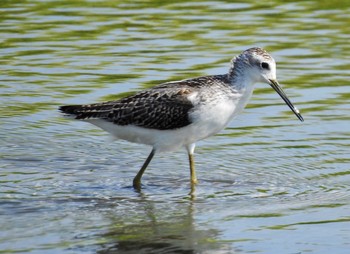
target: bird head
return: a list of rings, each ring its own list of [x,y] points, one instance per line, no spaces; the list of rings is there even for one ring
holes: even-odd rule
[[[255,47],[244,51],[238,56],[233,60],[232,64],[231,71],[235,75],[241,75],[251,80],[252,83],[261,82],[269,84],[280,96],[301,122],[303,119],[298,109],[294,106],[285,93],[282,89],[277,80],[276,75],[276,63],[272,56],[268,52],[261,48]]]

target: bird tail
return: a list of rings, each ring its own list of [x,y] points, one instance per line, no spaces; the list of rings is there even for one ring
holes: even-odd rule
[[[61,112],[69,115],[76,115],[82,107],[82,105],[68,105],[64,106],[60,106],[59,109]]]
[[[106,103],[98,103],[100,104],[79,105],[72,105],[60,106],[59,109],[61,112],[69,116],[75,116],[75,119],[80,119],[101,118],[106,118],[111,111],[113,105]]]

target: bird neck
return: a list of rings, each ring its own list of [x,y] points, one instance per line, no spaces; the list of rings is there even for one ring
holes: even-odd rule
[[[256,82],[251,74],[248,70],[250,70],[250,65],[246,58],[242,58],[240,54],[239,56],[235,57],[231,60],[231,65],[229,70],[228,77],[233,88],[237,90],[251,90],[251,89]]]
[[[246,90],[251,90],[256,82],[256,80],[243,69],[245,68],[238,68],[237,66],[235,67],[230,69],[230,71],[228,74],[228,78],[231,85],[234,89],[239,91]]]

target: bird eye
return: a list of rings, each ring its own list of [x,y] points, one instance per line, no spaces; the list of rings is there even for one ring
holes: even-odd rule
[[[261,66],[263,69],[267,69],[268,71],[269,67],[269,64],[265,62],[263,62],[262,61]]]

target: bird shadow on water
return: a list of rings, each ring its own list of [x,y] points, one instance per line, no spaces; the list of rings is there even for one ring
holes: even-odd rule
[[[231,244],[223,243],[216,241],[220,232],[216,229],[199,227],[196,223],[196,204],[194,195],[194,191],[186,197],[180,198],[175,202],[169,202],[158,200],[142,190],[135,190],[135,197],[132,211],[122,216],[118,211],[114,210],[108,216],[110,223],[109,229],[100,236],[105,240],[97,250],[98,254],[121,253],[200,253],[220,250],[226,253],[232,253],[232,248]],[[151,186],[144,186],[148,191],[154,188]]]

